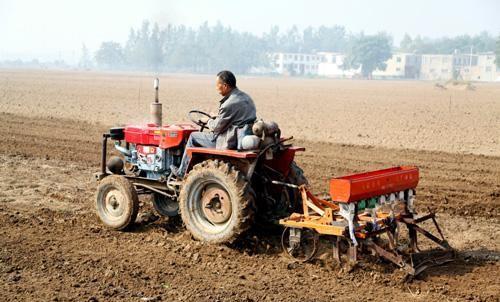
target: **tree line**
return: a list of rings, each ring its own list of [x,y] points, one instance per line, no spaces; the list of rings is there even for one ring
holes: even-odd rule
[[[114,41],[104,41],[93,55],[84,45],[82,49],[81,67],[90,68],[95,61],[98,68],[105,69],[148,71],[211,73],[227,68],[238,73],[249,73],[254,68],[270,67],[269,53],[281,52],[309,53],[322,51],[329,52],[339,52],[347,55],[345,66],[347,68],[362,66],[364,76],[370,74],[375,68],[384,69],[384,63],[394,51],[418,53],[437,53],[450,54],[456,50],[467,53],[472,52],[499,51],[500,41],[486,32],[473,36],[466,35],[450,38],[431,39],[418,36],[405,35],[398,48],[394,46],[391,37],[384,33],[369,35],[348,32],[345,27],[336,25],[332,26],[308,27],[302,30],[295,26],[282,31],[278,26],[274,26],[260,36],[246,32],[240,32],[220,23],[211,26],[206,22],[197,28],[170,24],[164,27],[146,21],[138,28],[131,28],[127,40],[123,45]]]
[[[410,35],[406,34],[401,41],[399,49],[404,52],[410,52],[424,54],[451,54],[456,51],[463,53],[471,53],[469,52],[477,53],[495,51],[495,45],[500,38],[496,39],[487,32],[481,32],[480,34],[472,36],[468,35],[461,35],[454,37],[446,37],[434,39],[427,38],[423,38],[419,35],[412,38]]]

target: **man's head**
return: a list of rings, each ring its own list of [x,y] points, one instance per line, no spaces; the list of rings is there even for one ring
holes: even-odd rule
[[[219,93],[223,96],[225,96],[229,94],[235,87],[236,89],[236,79],[234,75],[231,71],[223,70],[224,71],[220,71],[217,75],[216,84],[216,88]]]

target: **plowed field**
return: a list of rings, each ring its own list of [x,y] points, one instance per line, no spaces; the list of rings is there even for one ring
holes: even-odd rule
[[[93,204],[96,185],[91,178],[100,160],[100,136],[107,127],[130,120],[138,122],[146,120],[152,89],[149,76],[38,72],[0,71],[0,267],[0,301],[265,301],[360,301],[364,300],[383,301],[498,301],[500,297],[500,210],[500,151],[499,147],[500,89],[498,85],[478,85],[475,91],[435,91],[431,83],[303,80],[240,78],[240,86],[255,98],[260,116],[277,120],[284,132],[299,137],[293,144],[305,146],[307,150],[296,158],[318,195],[326,194],[329,177],[403,164],[417,165],[422,169],[417,201],[420,209],[428,207],[436,210],[445,235],[458,252],[457,260],[447,265],[430,269],[408,284],[402,281],[401,271],[386,263],[364,261],[350,273],[335,266],[330,255],[322,254],[312,263],[298,265],[282,255],[278,240],[279,234],[252,231],[244,238],[231,246],[209,246],[193,240],[178,221],[155,216],[147,200],[143,200],[137,224],[131,232],[115,232],[104,229],[94,214]],[[217,103],[211,77],[162,77],[161,95],[164,106],[164,120],[182,120],[185,112],[192,108],[214,111]],[[448,105],[458,118],[447,120]],[[439,94],[446,94],[446,103],[439,103]],[[354,97],[342,102],[342,95]]]

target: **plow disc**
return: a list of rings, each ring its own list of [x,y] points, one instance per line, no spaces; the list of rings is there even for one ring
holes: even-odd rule
[[[454,251],[445,239],[433,213],[418,215],[414,209],[415,189],[418,182],[418,169],[414,167],[396,167],[393,168],[332,179],[330,183],[330,193],[332,200],[328,201],[317,198],[303,186],[298,186],[303,202],[303,213],[295,213],[279,222],[286,227],[282,237],[283,248],[287,255],[301,261],[307,261],[312,259],[317,249],[317,242],[312,234],[332,237],[334,259],[340,262],[342,253],[346,254],[350,266],[358,261],[358,253],[370,253],[391,262],[405,271],[410,276],[415,276],[432,266],[441,265],[453,260],[455,255]],[[431,232],[421,226],[427,222],[431,222],[435,229]],[[419,249],[419,238],[426,238],[425,243],[427,249]],[[341,248],[341,241],[347,242],[347,250]],[[404,228],[406,232],[404,237],[399,233]],[[307,247],[307,243],[314,246]]]
[[[419,274],[427,269],[431,267],[442,265],[449,262],[453,261],[455,257],[455,254],[453,250],[430,250],[425,252],[414,253],[410,255],[410,262],[412,270],[410,273],[411,275],[415,276]]]
[[[310,229],[286,228],[283,233],[281,242],[283,250],[287,253],[288,256],[300,262],[305,262],[311,260],[317,252],[319,240],[317,233]]]
[[[372,241],[362,241],[372,252],[404,269],[410,276],[415,276],[431,267],[441,265],[454,260],[455,256],[455,252],[449,245],[442,235],[439,227],[435,219],[435,214],[431,213],[418,219],[406,218],[399,217],[396,221],[399,225],[404,224],[408,228],[409,238],[409,249],[397,244],[397,243],[392,235],[388,235],[389,240],[388,248],[381,247]],[[441,237],[441,239],[416,224],[430,219],[432,220]],[[434,244],[432,249],[422,250],[418,247],[417,234],[420,234]]]

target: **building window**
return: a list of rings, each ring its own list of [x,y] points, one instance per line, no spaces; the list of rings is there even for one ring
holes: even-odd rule
[[[492,70],[491,66],[489,66],[485,68],[486,73],[487,72],[491,72]]]
[[[448,73],[448,69],[442,69],[441,72],[444,73]]]
[[[401,62],[401,57],[397,56],[399,57],[396,57],[396,62]]]
[[[396,72],[397,70],[398,72],[401,71],[401,68],[397,67],[399,68],[396,68]]]

